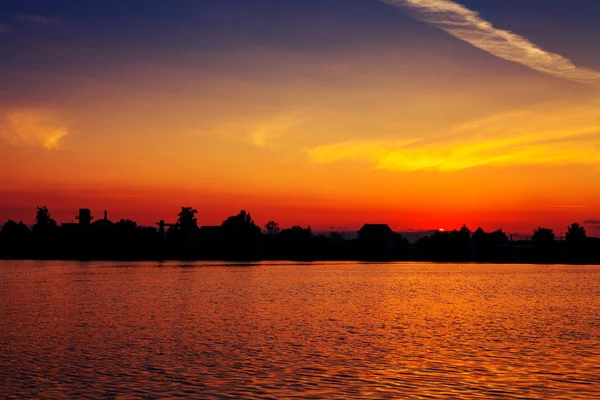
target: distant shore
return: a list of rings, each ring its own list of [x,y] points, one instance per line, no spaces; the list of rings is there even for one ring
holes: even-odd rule
[[[306,263],[333,262],[352,262],[369,264],[376,263],[421,263],[444,264],[454,263],[471,264],[520,264],[543,265],[600,265],[600,260],[596,259],[590,260],[571,260],[567,259],[547,260],[492,260],[485,261],[469,260],[396,259],[370,258],[355,259],[343,258],[325,258],[319,259],[315,258],[309,259],[296,258],[280,259],[258,258],[253,259],[249,258],[109,258],[105,257],[89,258],[70,258],[66,257],[60,258],[0,257],[0,261],[48,261],[81,262],[212,262],[235,263],[239,262],[246,263],[279,262]]]
[[[45,206],[37,207],[35,223],[31,228],[21,222],[7,221],[0,232],[0,259],[66,260],[99,261],[157,261],[170,260],[193,261],[259,261],[288,260],[293,261],[428,262],[562,264],[600,264],[600,239],[587,236],[585,229],[577,223],[570,224],[564,238],[557,239],[552,229],[538,227],[529,240],[516,240],[499,229],[489,233],[478,227],[474,232],[465,226],[453,231],[438,230],[412,243],[385,224],[366,224],[350,239],[345,231],[315,234],[310,227],[295,226],[281,230],[276,221],[269,221],[264,228],[258,227],[247,211],[226,218],[220,226],[199,226],[196,216],[197,211],[191,207],[182,207],[175,222],[158,221],[155,227],[139,226],[135,221],[123,219],[117,222],[110,221],[105,211],[104,218],[93,221],[90,209],[79,209],[78,223],[64,223],[59,226]]]

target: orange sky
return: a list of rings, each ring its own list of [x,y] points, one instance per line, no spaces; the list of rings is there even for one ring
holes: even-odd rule
[[[600,220],[600,95],[595,73],[563,75],[560,58],[540,68],[535,59],[502,59],[510,56],[469,40],[381,5],[392,23],[409,24],[416,36],[393,39],[365,41],[356,46],[320,52],[261,42],[220,51],[160,49],[169,56],[130,58],[117,68],[93,59],[81,70],[70,65],[55,69],[13,66],[3,68],[8,78],[22,86],[0,86],[8,96],[0,101],[0,221],[10,218],[32,223],[36,205],[46,204],[60,222],[70,221],[81,207],[91,208],[98,218],[106,208],[112,219],[131,217],[143,224],[175,219],[179,206],[196,206],[201,224],[217,224],[242,208],[250,211],[260,225],[275,218],[283,227],[300,223],[321,231],[335,225],[356,229],[365,222],[388,223],[395,230],[472,227],[528,233],[541,224],[562,233],[570,222],[582,222],[590,233],[598,233],[592,220]],[[56,39],[46,44],[65,62],[83,52]],[[33,37],[31,46],[43,46],[44,38]],[[125,57],[124,49],[114,49],[113,58]],[[557,53],[550,42],[538,44]],[[0,40],[11,41],[7,33]]]

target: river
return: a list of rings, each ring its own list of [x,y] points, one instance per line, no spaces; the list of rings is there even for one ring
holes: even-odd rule
[[[341,263],[153,263],[0,261],[0,398],[175,398],[434,398],[600,398],[600,266],[560,266],[400,263],[387,264]]]

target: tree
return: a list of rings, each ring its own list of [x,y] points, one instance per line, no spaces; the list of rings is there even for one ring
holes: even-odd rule
[[[471,239],[474,245],[480,247],[480,246],[484,246],[486,243],[488,234],[480,227],[478,227],[473,234]]]
[[[256,225],[251,216],[251,215],[244,210],[241,210],[239,214],[228,218],[222,223],[222,227],[226,236],[230,237],[247,238],[251,236],[260,236],[261,232],[260,228]]]
[[[121,231],[132,231],[136,229],[137,227],[137,222],[134,221],[130,219],[122,219],[115,224],[115,228],[116,228]]]
[[[304,228],[300,226],[293,226],[290,228],[282,230],[278,238],[279,245],[284,252],[285,256],[295,259],[305,259],[310,258],[311,248],[312,231],[310,227]]]
[[[56,221],[52,218],[50,213],[47,207],[45,206],[36,206],[37,210],[36,211],[36,218],[35,216],[36,225],[41,227],[52,226],[57,226],[57,225]]]
[[[464,236],[468,236],[470,239],[471,235],[471,230],[465,225],[464,224],[458,232]]]
[[[32,228],[32,230],[35,234],[39,234],[46,235],[53,231],[57,229],[57,224],[55,220],[51,216],[50,212],[46,206],[36,206],[36,210],[35,223]]]
[[[15,256],[19,257],[28,255],[27,250],[30,249],[29,242],[30,232],[27,226],[21,222],[17,223],[9,219],[2,227],[0,231],[0,257],[9,256]]]
[[[250,214],[243,210],[238,214],[227,218],[222,224],[223,239],[228,252],[228,256],[238,258],[255,258],[259,247],[259,242],[262,236],[261,228],[255,224]]]
[[[582,247],[587,238],[587,235],[584,227],[580,226],[578,223],[574,223],[569,226],[566,235],[566,240],[569,245],[576,248]]]
[[[26,225],[21,222],[17,223],[12,220],[8,220],[3,226],[0,232],[0,237],[11,240],[14,239],[21,239],[25,238],[29,234],[29,230]]]
[[[265,229],[268,235],[272,236],[277,234],[280,232],[280,228],[278,223],[274,221],[270,221],[265,225]]]
[[[495,239],[497,243],[501,243],[506,244],[509,242],[509,238],[507,234],[501,229],[497,229],[493,234]]]
[[[544,248],[550,247],[554,244],[555,238],[554,230],[546,228],[539,227],[533,232],[532,240],[536,246]]]
[[[1,230],[0,231],[0,236],[6,238],[10,238],[14,237],[17,231],[18,224],[14,221],[9,219],[7,222],[5,222]]]
[[[291,228],[285,229],[281,232],[281,236],[283,240],[292,243],[305,243],[309,242],[312,237],[312,231],[310,227],[304,228],[300,226],[292,226]]]
[[[197,223],[197,219],[195,216],[198,212],[197,210],[191,207],[183,207],[178,215],[178,223],[180,232],[185,236],[198,228]]]

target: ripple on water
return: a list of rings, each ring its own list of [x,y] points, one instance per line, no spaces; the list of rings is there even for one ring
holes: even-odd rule
[[[600,305],[600,266],[465,265],[316,263],[312,264],[272,263],[233,265],[215,263],[179,264],[47,263],[0,261],[0,397],[9,399],[25,397],[45,399],[70,397],[159,398],[409,398],[600,398],[600,325],[597,311]]]

